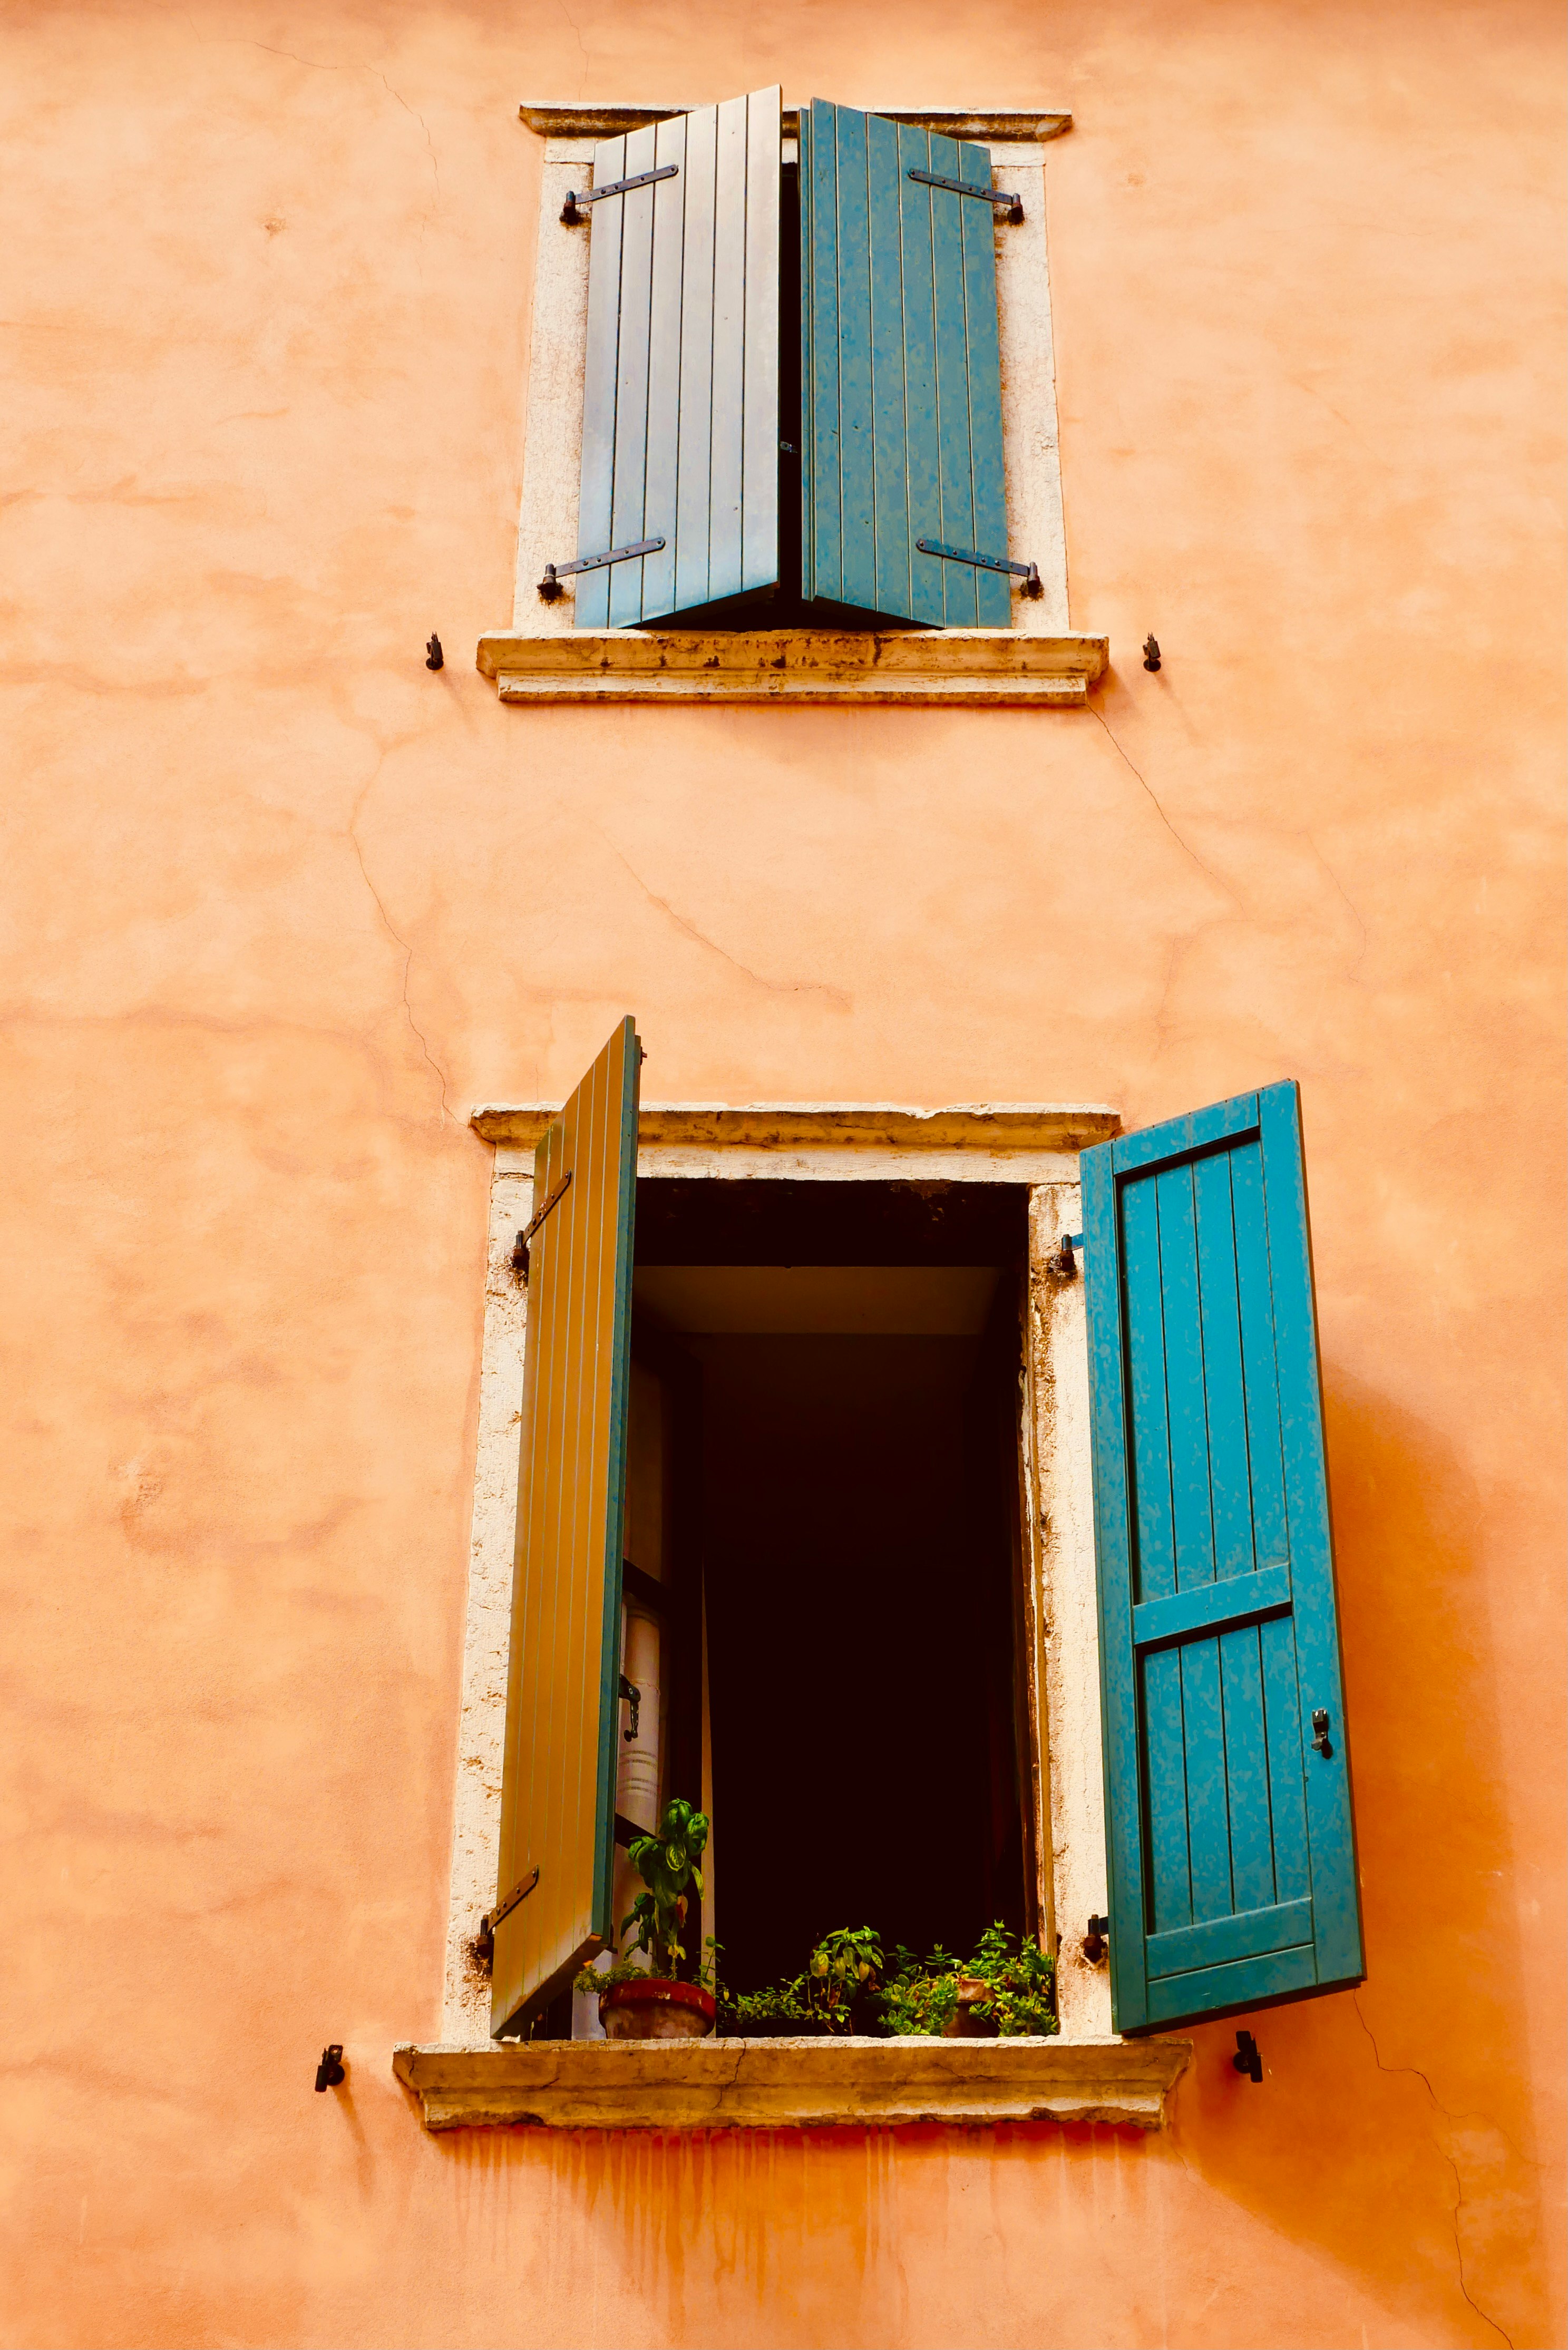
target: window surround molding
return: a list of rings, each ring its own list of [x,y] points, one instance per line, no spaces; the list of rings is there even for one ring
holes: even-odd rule
[[[910,2121],[1105,2120],[1159,2127],[1168,2093],[1188,2061],[1189,2043],[1113,2035],[1107,1969],[1084,1957],[1085,1921],[1107,1908],[1085,1284],[1060,1266],[1061,1236],[1083,1229],[1078,1152],[1121,1131],[1119,1113],[1103,1105],[644,1105],[639,1115],[639,1176],[735,1180],[1002,1181],[1029,1187],[1029,1289],[1020,1436],[1025,1484],[1025,1628],[1033,1783],[1027,1793],[1040,1918],[1058,1960],[1059,2038],[1022,2043],[724,2041],[632,2046],[610,2043],[491,2043],[488,1981],[472,1947],[496,1884],[526,1298],[509,1264],[514,1235],[532,1215],[535,1147],[560,1105],[476,1107],[469,1123],[494,1149],[441,2036],[435,2044],[399,2046],[395,2068],[433,2128],[525,2120],[557,2126],[774,2126],[836,2121],[882,2126]]]
[[[903,629],[849,634],[811,630],[576,629],[570,588],[552,604],[537,595],[545,567],[576,549],[590,228],[565,229],[558,217],[568,190],[589,183],[595,141],[684,110],[678,108],[525,102],[520,120],[544,141],[527,389],[524,470],[512,626],[480,638],[476,663],[504,702],[578,701],[877,702],[1080,707],[1107,664],[1108,639],[1070,631],[1045,227],[1044,145],[1071,128],[1071,115],[1037,109],[873,109],[893,120],[990,143],[995,170],[1023,196],[1024,222],[996,232],[1009,544],[1039,565],[1041,597],[1014,598],[1009,629]],[[784,161],[794,160],[799,109],[784,109]]]

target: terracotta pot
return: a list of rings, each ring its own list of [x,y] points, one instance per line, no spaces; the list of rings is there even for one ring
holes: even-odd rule
[[[973,2010],[990,1996],[989,1987],[978,1979],[960,1977],[958,1987],[958,2003],[954,2015],[943,2028],[943,2037],[999,2037],[999,2027],[994,2017],[979,2015]]]
[[[614,2040],[671,2040],[701,2038],[712,2030],[716,2007],[712,1993],[697,1985],[679,1981],[649,1977],[639,1981],[615,1983],[599,1999],[599,2017],[607,2038]]]

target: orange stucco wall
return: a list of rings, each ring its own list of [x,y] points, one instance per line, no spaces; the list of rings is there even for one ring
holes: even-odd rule
[[[1562,2340],[1559,11],[1406,0],[1357,7],[951,0],[197,0],[53,8],[12,0],[1,70],[8,225],[5,398],[4,2338],[8,2345],[1557,2345]],[[618,2143],[480,2132],[435,2140],[391,2077],[390,2044],[438,2025],[489,1161],[464,1122],[477,1099],[559,1096],[632,1008],[649,1051],[649,1097],[1113,1100],[1130,1124],[1288,1074],[1305,1093],[1370,1980],[1260,2022],[1261,2090],[1237,2079],[1230,2026],[1197,2032],[1197,2062],[1158,2138],[1103,2130]],[[1110,633],[1114,671],[1088,712],[504,710],[471,669],[478,634],[509,619],[537,144],[514,119],[522,95],[701,99],[779,79],[862,103],[1041,102],[1072,108],[1047,177],[1073,619]],[[347,2043],[347,2088],[312,2091],[328,2038]]]

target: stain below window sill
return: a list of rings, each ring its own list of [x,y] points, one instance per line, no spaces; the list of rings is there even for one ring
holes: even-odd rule
[[[480,2048],[401,2044],[393,2053],[396,2076],[421,2101],[425,2126],[432,2131],[478,2126],[680,2130],[838,2126],[885,2128],[928,2122],[972,2126],[1033,2121],[1114,2123],[1157,2130],[1165,2123],[1167,2096],[1191,2058],[1191,2043],[1176,2040],[828,2040],[713,2039],[682,2043],[543,2042]]]
[[[1105,673],[1109,639],[1079,635],[1046,636],[1005,629],[954,629],[846,634],[805,631],[586,630],[543,633],[495,632],[479,639],[477,667],[495,681],[501,701],[710,701],[810,703],[988,706],[1000,702],[1069,708],[1085,706],[1089,686]]]

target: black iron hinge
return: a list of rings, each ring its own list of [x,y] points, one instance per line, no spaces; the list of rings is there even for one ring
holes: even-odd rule
[[[537,590],[545,601],[555,601],[561,593],[559,581],[566,577],[641,556],[662,549],[668,542],[660,536],[610,550],[601,554],[560,564],[547,563]]]
[[[572,1170],[568,1170],[550,1193],[543,1205],[525,1228],[519,1231],[510,1259],[511,1267],[520,1282],[526,1285],[529,1271],[529,1243],[561,1200],[572,1182]]]
[[[1025,220],[1021,197],[1017,194],[994,191],[985,184],[966,182],[911,167],[906,174],[912,181],[971,198],[985,201],[995,206],[1006,208],[1008,222],[1016,224]]]
[[[579,224],[585,216],[579,207],[597,203],[614,195],[626,193],[675,175],[680,168],[674,164],[669,164],[584,192],[568,191],[560,216],[562,224],[572,225]]]
[[[1023,591],[1027,597],[1037,598],[1044,592],[1037,567],[1034,563],[1023,564],[971,550],[966,550],[920,536],[916,543],[919,551],[950,561],[1021,577],[1024,583]]]

